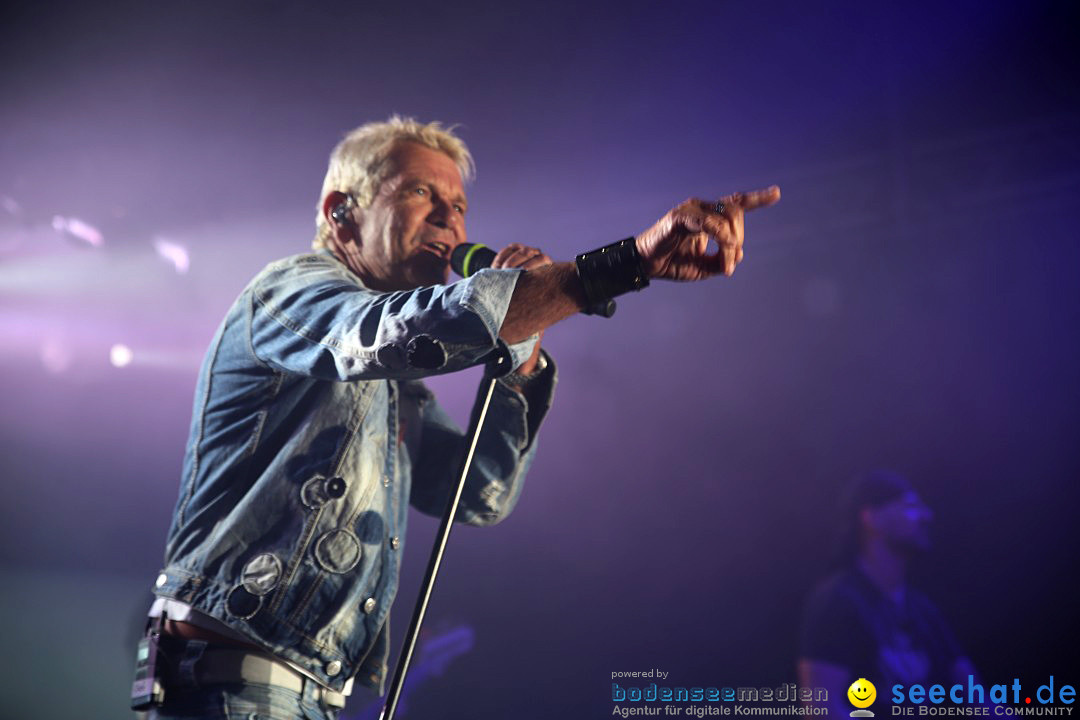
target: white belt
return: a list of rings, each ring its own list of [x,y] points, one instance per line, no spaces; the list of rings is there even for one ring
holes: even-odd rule
[[[302,695],[306,684],[314,687],[314,699],[330,707],[341,708],[345,706],[346,695],[326,689],[318,683],[293,670],[285,664],[263,655],[239,649],[207,648],[197,662],[195,672],[199,684],[225,684],[243,682],[281,687]]]

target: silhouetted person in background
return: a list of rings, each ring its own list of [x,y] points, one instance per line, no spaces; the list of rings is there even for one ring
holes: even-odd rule
[[[805,687],[825,687],[829,693],[830,715],[847,716],[851,710],[845,693],[853,681],[863,676],[875,684],[880,700],[890,702],[892,685],[966,682],[975,671],[933,603],[922,593],[907,584],[909,564],[930,548],[929,526],[933,515],[905,476],[878,469],[856,480],[842,500],[844,524],[840,550],[841,569],[821,582],[808,599],[804,612],[798,666],[799,684]]]

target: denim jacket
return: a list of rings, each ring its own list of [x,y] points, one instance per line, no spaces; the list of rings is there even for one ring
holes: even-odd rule
[[[497,352],[510,353],[514,368],[530,355],[536,339],[508,347],[497,337],[520,270],[487,270],[452,284],[384,294],[370,290],[336,258],[326,252],[291,257],[271,264],[255,277],[234,303],[210,344],[199,375],[179,497],[167,539],[165,562],[153,590],[159,596],[181,601],[221,622],[339,691],[351,675],[368,686],[380,686],[386,675],[388,613],[396,591],[409,502],[424,513],[442,515],[464,447],[462,434],[418,378],[480,364]],[[520,393],[498,381],[456,519],[478,526],[496,523],[514,508],[535,449],[536,430],[549,405],[555,382],[555,366],[550,365]]]

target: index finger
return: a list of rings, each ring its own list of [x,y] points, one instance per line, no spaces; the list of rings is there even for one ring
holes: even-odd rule
[[[772,205],[779,201],[781,195],[779,186],[774,185],[764,189],[742,193],[737,198],[735,201],[743,210],[752,210]]]

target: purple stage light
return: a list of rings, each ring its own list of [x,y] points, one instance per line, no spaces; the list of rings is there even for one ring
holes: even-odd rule
[[[123,344],[114,344],[110,350],[110,361],[113,366],[119,368],[129,365],[132,361],[134,356],[132,350],[127,346]]]
[[[42,364],[47,371],[53,374],[61,374],[70,368],[73,358],[70,346],[62,340],[57,338],[48,338],[41,346],[39,356]]]
[[[52,227],[56,230],[93,247],[100,247],[105,243],[102,233],[96,228],[82,220],[73,217],[67,218],[55,214],[52,221]]]
[[[18,202],[13,198],[4,194],[3,196],[0,196],[0,207],[3,207],[8,214],[14,217],[18,217],[22,215],[22,209]]]
[[[154,240],[154,246],[159,256],[173,265],[178,274],[186,274],[190,266],[190,259],[186,248],[179,244],[159,238]]]

